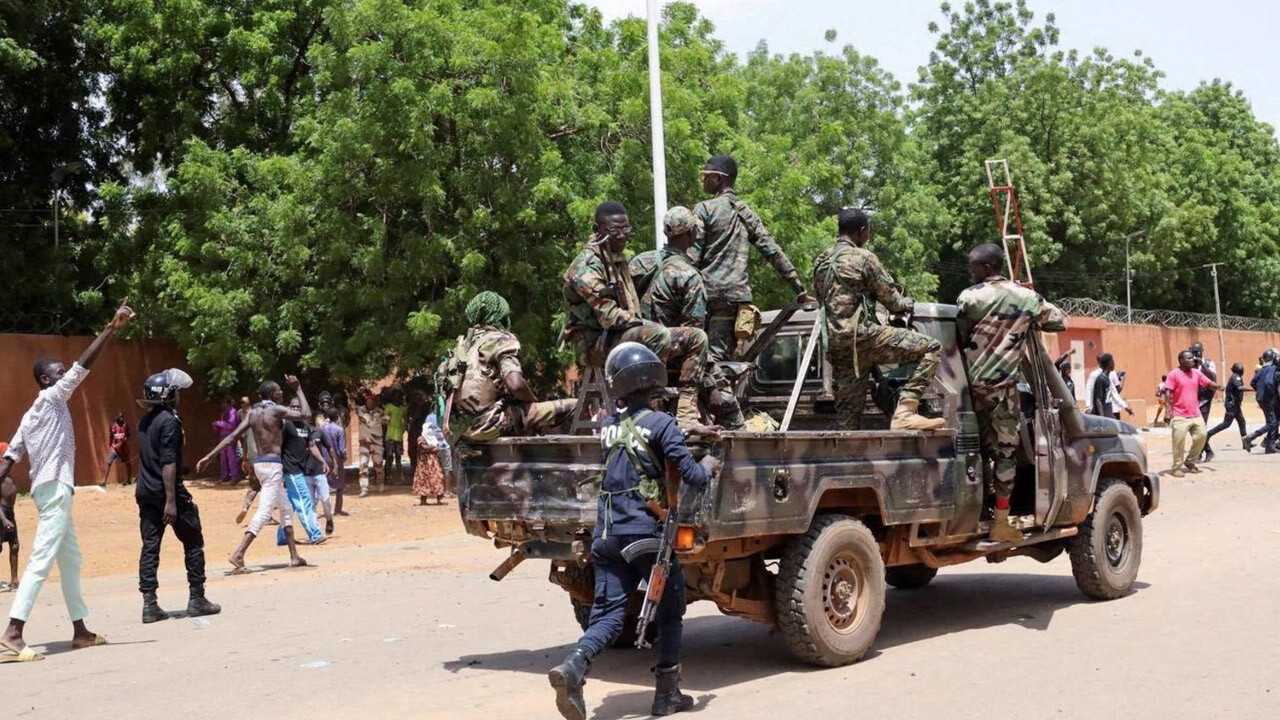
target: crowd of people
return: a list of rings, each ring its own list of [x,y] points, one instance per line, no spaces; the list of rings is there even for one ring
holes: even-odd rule
[[[1234,363],[1226,380],[1220,383],[1216,362],[1204,356],[1203,344],[1196,342],[1179,354],[1177,367],[1162,375],[1156,390],[1156,406],[1152,426],[1167,425],[1172,432],[1173,462],[1169,472],[1174,477],[1200,472],[1199,464],[1213,461],[1216,456],[1210,442],[1217,435],[1235,426],[1240,436],[1242,449],[1249,453],[1260,439],[1265,454],[1276,454],[1280,413],[1280,350],[1268,349],[1261,354],[1248,385],[1252,390],[1265,419],[1261,426],[1249,433],[1244,413],[1245,369],[1243,363]],[[1121,394],[1127,374],[1117,370],[1111,352],[1097,355],[1097,366],[1088,376],[1084,395],[1086,413],[1116,419],[1122,411],[1132,417],[1135,413]],[[1054,361],[1073,396],[1076,390],[1068,360],[1072,353],[1068,351]],[[1218,392],[1222,393],[1224,415],[1221,422],[1209,427],[1210,415]]]

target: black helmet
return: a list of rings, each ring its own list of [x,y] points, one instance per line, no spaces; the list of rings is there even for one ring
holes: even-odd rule
[[[1261,357],[1261,359],[1264,364],[1273,362],[1276,358],[1276,350],[1268,348],[1270,349],[1265,350]]]
[[[638,342],[624,342],[615,347],[609,354],[605,363],[605,380],[611,397],[616,401],[638,392],[665,388],[667,384],[667,371],[665,365],[654,352]]]
[[[137,403],[144,408],[154,406],[171,406],[176,402],[178,391],[190,387],[193,382],[192,377],[183,371],[176,368],[150,375],[144,382],[143,398]]]

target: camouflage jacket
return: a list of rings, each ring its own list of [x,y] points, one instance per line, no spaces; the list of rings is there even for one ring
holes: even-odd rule
[[[702,328],[706,317],[706,293],[702,276],[683,253],[669,248],[662,251],[662,258],[641,298],[641,314],[645,319],[670,327]]]
[[[1025,342],[1034,324],[1041,330],[1054,332],[1065,330],[1065,317],[1062,311],[1032,290],[998,276],[994,276],[963,291],[957,299],[960,323],[960,340],[964,350],[971,387],[976,391],[991,390],[1015,384],[1020,376],[1019,369]]]
[[[564,274],[563,298],[566,312],[566,319],[562,337],[567,343],[597,336],[606,329],[622,330],[640,322],[638,297],[634,288],[625,258],[615,258],[606,245],[592,239],[574,260]]]
[[[636,293],[642,300],[652,280],[656,276],[656,272],[661,261],[660,250],[649,250],[636,255],[628,262],[628,267]]]
[[[443,369],[448,386],[454,390],[454,408],[463,415],[476,415],[487,411],[508,394],[503,379],[512,372],[523,372],[519,357],[521,348],[516,335],[490,326],[477,326],[469,329],[466,335],[459,338]]]
[[[877,300],[891,312],[904,312],[912,306],[910,300],[904,296],[890,274],[875,254],[864,248],[857,247],[850,239],[841,237],[833,246],[819,255],[814,264],[814,281],[816,294],[823,307],[829,340],[854,339],[865,329],[879,323],[874,309]]]
[[[359,423],[358,442],[363,445],[376,445],[383,443],[386,415],[379,406],[371,409],[358,405],[357,412]]]
[[[709,302],[751,302],[752,296],[747,274],[749,245],[754,245],[784,279],[789,281],[797,293],[805,291],[795,268],[785,254],[765,228],[759,217],[739,200],[734,189],[726,189],[715,197],[699,203],[693,211],[704,222],[705,236],[691,253],[696,267],[702,273]]]

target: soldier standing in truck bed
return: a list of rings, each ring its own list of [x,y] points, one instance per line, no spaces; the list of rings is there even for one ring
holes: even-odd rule
[[[622,342],[633,341],[643,344],[668,363],[679,363],[681,369],[679,379],[680,397],[676,417],[686,426],[698,423],[697,390],[702,380],[707,358],[707,336],[701,329],[676,327],[670,328],[644,320],[640,312],[640,302],[631,278],[624,252],[632,231],[627,211],[620,203],[609,201],[596,206],[594,235],[565,272],[563,293],[566,309],[566,322],[562,336],[564,342],[573,346],[581,366],[601,368],[610,349]]]
[[[688,253],[703,236],[702,222],[688,208],[677,206],[668,210],[664,217],[664,231],[669,243],[660,251],[651,251],[635,256],[629,264],[630,273],[641,297],[640,307],[643,318],[669,327],[704,328],[707,310],[706,293],[702,276],[689,259]],[[742,429],[745,425],[737,398],[731,385],[714,361],[708,360],[699,394],[719,425],[730,430]]]
[[[876,317],[875,304],[877,300],[893,313],[911,313],[915,301],[904,295],[875,254],[865,248],[871,234],[868,217],[860,210],[848,208],[838,214],[839,237],[836,243],[817,258],[814,265],[815,287],[824,310],[829,360],[832,367],[835,398],[841,429],[858,430],[870,383],[870,370],[875,365],[916,363],[916,367],[900,391],[898,404],[891,419],[890,428],[896,430],[933,430],[942,427],[945,421],[940,418],[927,418],[918,414],[920,398],[935,376],[941,360],[941,345],[937,340],[912,330],[881,325]]]
[[[521,346],[517,337],[509,331],[509,303],[500,295],[489,290],[476,294],[464,311],[470,328],[458,341],[453,351],[440,368],[440,378],[447,394],[444,428],[454,427],[461,441],[485,441],[504,436],[540,434],[565,422],[576,407],[576,399],[539,401],[525,380],[520,359]]]
[[[984,455],[994,457],[995,514],[988,537],[996,542],[1017,542],[1023,539],[1022,533],[1009,524],[1010,500],[1016,476],[1015,453],[1019,443],[1020,400],[1017,388],[1026,338],[1036,329],[1054,332],[1065,329],[1063,312],[1032,290],[1002,277],[999,270],[1004,266],[1004,253],[999,246],[990,243],[977,246],[969,253],[970,275],[976,284],[962,292],[957,300],[960,344],[964,352],[974,408],[978,416]]]
[[[796,293],[798,303],[809,304],[815,301],[807,292],[794,266],[766,229],[758,216],[739,199],[734,186],[738,172],[736,160],[727,156],[714,156],[707,161],[701,172],[704,191],[713,196],[695,207],[694,212],[704,224],[705,238],[693,254],[706,286],[709,314],[706,324],[710,354],[717,361],[734,359],[739,337],[736,333],[740,314],[755,314],[747,270],[750,245],[754,245]]]

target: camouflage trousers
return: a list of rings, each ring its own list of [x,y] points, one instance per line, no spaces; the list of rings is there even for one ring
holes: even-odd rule
[[[1012,494],[1016,473],[1016,451],[1020,443],[1020,425],[1021,421],[1020,400],[1016,384],[1009,384],[998,388],[984,390],[974,387],[971,394],[980,429],[980,437],[984,456],[994,460],[995,471],[993,483],[995,497],[1008,498]]]
[[[704,324],[708,342],[709,355],[713,361],[730,361],[736,359],[738,340],[735,333],[739,304],[716,301],[709,304],[706,318]]]
[[[744,428],[745,422],[737,396],[729,380],[714,362],[709,362],[699,389],[699,398],[708,409],[715,423],[729,430],[739,430]]]
[[[677,365],[680,369],[677,385],[684,387],[697,387],[702,381],[708,356],[708,337],[700,328],[670,327],[647,321],[617,334],[611,332],[597,337],[577,341],[575,346],[579,359],[586,365],[602,366],[609,350],[623,342],[637,342],[645,345],[669,365]]]
[[[464,429],[459,438],[462,442],[473,441],[482,442],[505,436],[525,436],[541,434],[564,423],[573,413],[577,405],[577,399],[566,399],[527,403],[504,398],[485,411],[475,415],[459,414],[451,422]]]
[[[383,455],[385,446],[382,438],[366,442],[362,440],[359,444],[358,453],[359,460],[358,471],[359,486],[362,492],[367,492],[370,485],[370,475],[374,476],[377,487],[381,489],[385,486],[384,465]]]
[[[835,402],[841,430],[857,430],[865,409],[866,400],[871,384],[870,368],[880,365],[899,365],[916,363],[916,367],[900,391],[900,397],[918,400],[936,375],[941,359],[941,345],[937,340],[917,332],[901,328],[878,325],[862,329],[855,339],[832,337],[828,349],[828,359],[832,368]]]

